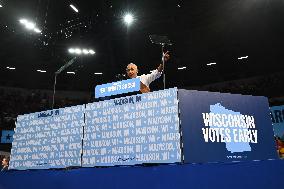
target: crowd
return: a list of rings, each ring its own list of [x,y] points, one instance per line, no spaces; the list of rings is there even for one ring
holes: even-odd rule
[[[279,72],[281,73],[275,73],[270,75],[251,78],[231,81],[223,82],[214,84],[206,85],[201,87],[197,87],[198,90],[214,91],[219,92],[231,93],[249,95],[261,96],[265,96],[268,97],[271,103],[275,103],[274,102],[276,98],[278,100],[280,104],[284,104],[284,72]],[[269,104],[272,105],[274,104]]]
[[[38,112],[47,110],[52,109],[52,93],[48,93],[37,90],[29,90],[21,89],[13,88],[15,89],[4,88],[0,88],[0,130],[7,129],[14,129],[15,125],[16,116],[31,113]],[[68,96],[56,98],[54,108],[59,108],[86,103],[86,99],[73,99],[66,97]]]

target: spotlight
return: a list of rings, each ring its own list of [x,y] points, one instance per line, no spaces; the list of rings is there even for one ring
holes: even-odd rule
[[[71,48],[67,50],[69,51],[68,52],[72,54],[76,51],[72,48]]]
[[[41,32],[38,28],[34,28],[34,31],[37,33],[41,33]]]
[[[25,24],[26,28],[30,30],[35,28],[35,24],[30,22],[28,22]]]
[[[82,50],[83,54],[89,54],[90,52],[86,49],[84,49]]]
[[[11,67],[5,67],[10,70],[15,70],[17,68]]]
[[[90,55],[88,54],[94,55],[95,53],[95,51],[91,49],[90,50],[86,49],[76,48],[69,48],[68,51],[70,54],[74,54],[81,55],[81,54],[86,55]]]
[[[126,14],[124,17],[124,22],[128,25],[132,24],[133,20],[134,20],[133,15],[129,14]]]
[[[28,21],[25,19],[21,19],[18,21],[22,24],[26,24]]]
[[[31,22],[26,19],[20,19],[19,22],[25,26],[28,30],[32,30],[37,33],[41,33],[41,30],[37,28],[35,23]]]
[[[78,10],[74,5],[70,4],[70,6],[74,11],[78,13]]]
[[[0,3],[0,8],[2,8],[2,5]]]
[[[89,50],[89,53],[93,55],[94,53],[95,55],[95,51],[91,50]]]
[[[47,73],[46,72],[45,70],[37,70],[37,72],[43,73]]]
[[[249,57],[247,56],[243,56],[245,57],[241,57],[237,58],[240,60],[243,59],[247,59]]]
[[[216,65],[216,62],[211,62],[213,63],[208,63],[207,66]]]
[[[68,74],[75,74],[75,72],[65,72]]]
[[[82,52],[82,50],[78,48],[76,48],[75,51],[76,54],[81,54]]]

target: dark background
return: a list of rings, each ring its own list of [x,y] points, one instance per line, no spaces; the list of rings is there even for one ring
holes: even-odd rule
[[[221,82],[271,74],[284,71],[283,57],[284,27],[283,23],[284,13],[284,0],[278,0],[186,0],[115,0],[70,1],[40,0],[1,0],[0,17],[0,85],[17,87],[41,89],[52,89],[55,71],[73,57],[68,52],[69,47],[80,47],[93,48],[96,52],[95,56],[81,57],[70,67],[65,71],[75,71],[77,75],[70,75],[65,72],[59,75],[57,83],[57,90],[73,90],[92,91],[95,85],[115,81],[115,74],[124,73],[127,64],[133,62],[137,64],[141,73],[147,73],[157,67],[161,59],[160,47],[151,43],[148,36],[152,34],[167,35],[175,45],[168,47],[171,53],[172,59],[167,65],[167,80],[170,86],[177,86],[181,88],[190,88]],[[27,18],[33,20],[42,30],[42,35],[28,32],[19,22],[19,18]],[[125,12],[131,12],[135,18],[135,22],[128,28],[123,22],[123,16]],[[153,89],[162,89],[162,79],[152,84]],[[75,13],[69,6],[71,2],[79,9],[79,13]],[[42,69],[48,71],[45,73],[38,73],[36,69]],[[6,66],[15,67],[17,70],[7,70]],[[211,66],[205,65],[214,61],[218,64]],[[177,70],[177,67],[188,67],[184,70]],[[94,75],[94,72],[103,72],[103,75]],[[248,59],[237,60],[243,56],[248,56]]]

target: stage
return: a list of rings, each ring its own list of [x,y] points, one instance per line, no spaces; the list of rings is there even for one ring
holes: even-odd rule
[[[146,167],[142,166],[93,168],[81,168],[69,170],[55,170],[11,171],[0,173],[0,189],[17,189],[21,188],[36,189],[44,189],[69,188],[67,189],[88,188],[139,188],[143,189],[148,188],[160,188],[164,189],[169,188],[214,188],[223,189],[256,188],[260,189],[275,188],[283,188],[284,166],[284,160],[266,160],[264,161],[255,161],[224,163],[216,163],[198,164],[164,165],[150,166]]]

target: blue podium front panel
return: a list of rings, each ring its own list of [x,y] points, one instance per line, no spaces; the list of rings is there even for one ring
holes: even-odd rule
[[[145,94],[126,97],[110,100],[92,103],[86,105],[86,125],[84,131],[83,164],[84,167],[99,166],[130,165],[146,163],[172,163],[181,161],[180,139],[179,126],[178,110],[177,89],[168,89],[166,90],[153,92]]]
[[[222,162],[231,161],[254,160],[274,159],[277,158],[276,153],[271,120],[267,98],[253,96],[212,92],[181,90],[177,91],[180,105],[180,114],[182,133],[182,139],[184,146],[183,150],[186,163],[201,162]]]
[[[59,168],[63,168],[71,166],[81,166],[81,155],[84,118],[84,111],[85,105],[81,105],[79,106],[69,107],[65,108],[35,113],[18,116],[16,126],[13,144],[12,142],[11,159],[9,168],[22,170],[27,169],[38,169]]]

